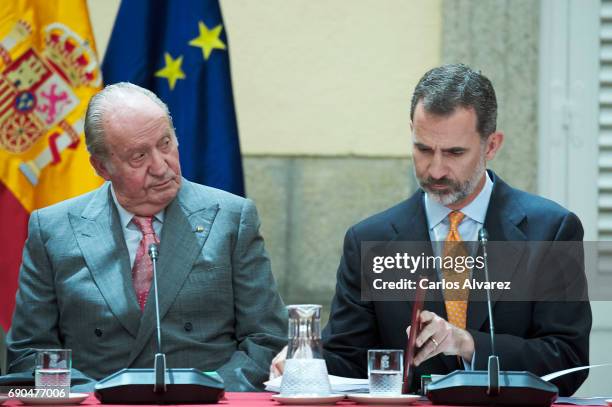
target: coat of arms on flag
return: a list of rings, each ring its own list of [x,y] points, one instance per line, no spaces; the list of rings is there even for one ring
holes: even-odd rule
[[[61,152],[67,148],[76,148],[79,142],[79,136],[83,129],[83,120],[72,123],[67,122],[67,117],[79,104],[79,99],[71,88],[81,86],[99,87],[101,83],[96,56],[87,43],[65,25],[58,23],[51,24],[44,28],[44,47],[41,54],[31,47],[13,59],[10,51],[32,34],[27,22],[17,21],[8,35],[0,40],[0,54],[5,65],[4,69],[0,72],[0,147],[12,153],[21,153],[31,148],[34,143],[57,125],[62,130],[49,135],[49,146],[34,159],[21,163],[19,169],[32,185],[37,185],[40,171],[48,165],[61,161]]]
[[[102,86],[99,64],[85,0],[12,0],[4,3],[0,9],[0,246],[4,248],[0,261],[0,323],[5,329],[9,328],[17,287],[17,279],[30,211],[91,191],[103,182],[90,165],[83,134],[84,115],[89,100]]]

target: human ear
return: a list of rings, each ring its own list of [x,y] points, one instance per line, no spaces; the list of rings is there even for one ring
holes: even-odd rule
[[[90,163],[93,167],[98,175],[104,179],[108,181],[110,180],[110,172],[108,169],[107,164],[106,164],[99,158],[92,155],[91,157],[90,155]]]
[[[496,131],[488,136],[486,143],[486,148],[485,157],[488,162],[493,159],[503,144],[504,138],[504,134],[500,131]]]

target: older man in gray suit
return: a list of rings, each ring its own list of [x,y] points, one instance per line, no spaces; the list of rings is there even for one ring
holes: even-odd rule
[[[270,361],[286,342],[286,318],[283,303],[278,294],[260,233],[257,212],[252,202],[222,191],[192,183],[182,178],[176,138],[167,106],[152,93],[133,84],[123,83],[109,86],[91,99],[87,112],[85,130],[91,164],[107,182],[95,191],[31,213],[29,235],[24,250],[13,324],[8,336],[9,373],[32,370],[35,348],[72,348],[74,368],[96,380],[126,367],[152,367],[156,347],[154,302],[149,294],[152,277],[152,265],[146,249],[150,243],[159,242],[158,280],[163,345],[169,367],[192,367],[204,370],[218,370],[229,391],[252,391],[260,388],[267,375]]]

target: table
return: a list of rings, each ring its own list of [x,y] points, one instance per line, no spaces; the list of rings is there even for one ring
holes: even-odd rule
[[[260,393],[252,392],[239,393],[237,392],[227,392],[224,400],[219,403],[220,406],[253,407],[274,407],[281,406],[281,404],[274,401],[269,397],[274,393],[258,392]],[[95,405],[101,405],[92,393],[89,398],[84,401],[80,406]],[[346,400],[336,404],[336,406],[359,406],[368,407],[362,404],[360,405],[348,400]],[[17,401],[10,400],[4,403],[3,407],[21,406],[22,404]],[[430,402],[419,402],[414,406],[432,406]],[[567,405],[552,405],[556,407],[567,407]],[[140,405],[140,407],[149,407]],[[202,405],[205,406],[212,406],[210,405]],[[134,405],[129,406],[134,407]]]

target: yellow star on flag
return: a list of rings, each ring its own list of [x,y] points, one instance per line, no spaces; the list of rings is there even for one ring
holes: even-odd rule
[[[183,60],[183,56],[179,56],[177,59],[173,59],[169,53],[165,53],[164,57],[165,59],[165,67],[155,72],[155,76],[165,78],[168,80],[171,91],[175,87],[177,79],[185,79],[185,73],[182,71],[181,66]]]
[[[204,59],[207,60],[214,49],[218,49],[225,50],[226,46],[219,37],[223,28],[221,24],[218,25],[209,31],[208,27],[201,21],[198,22],[199,30],[199,36],[193,39],[189,43],[189,45],[201,48],[203,55]]]

